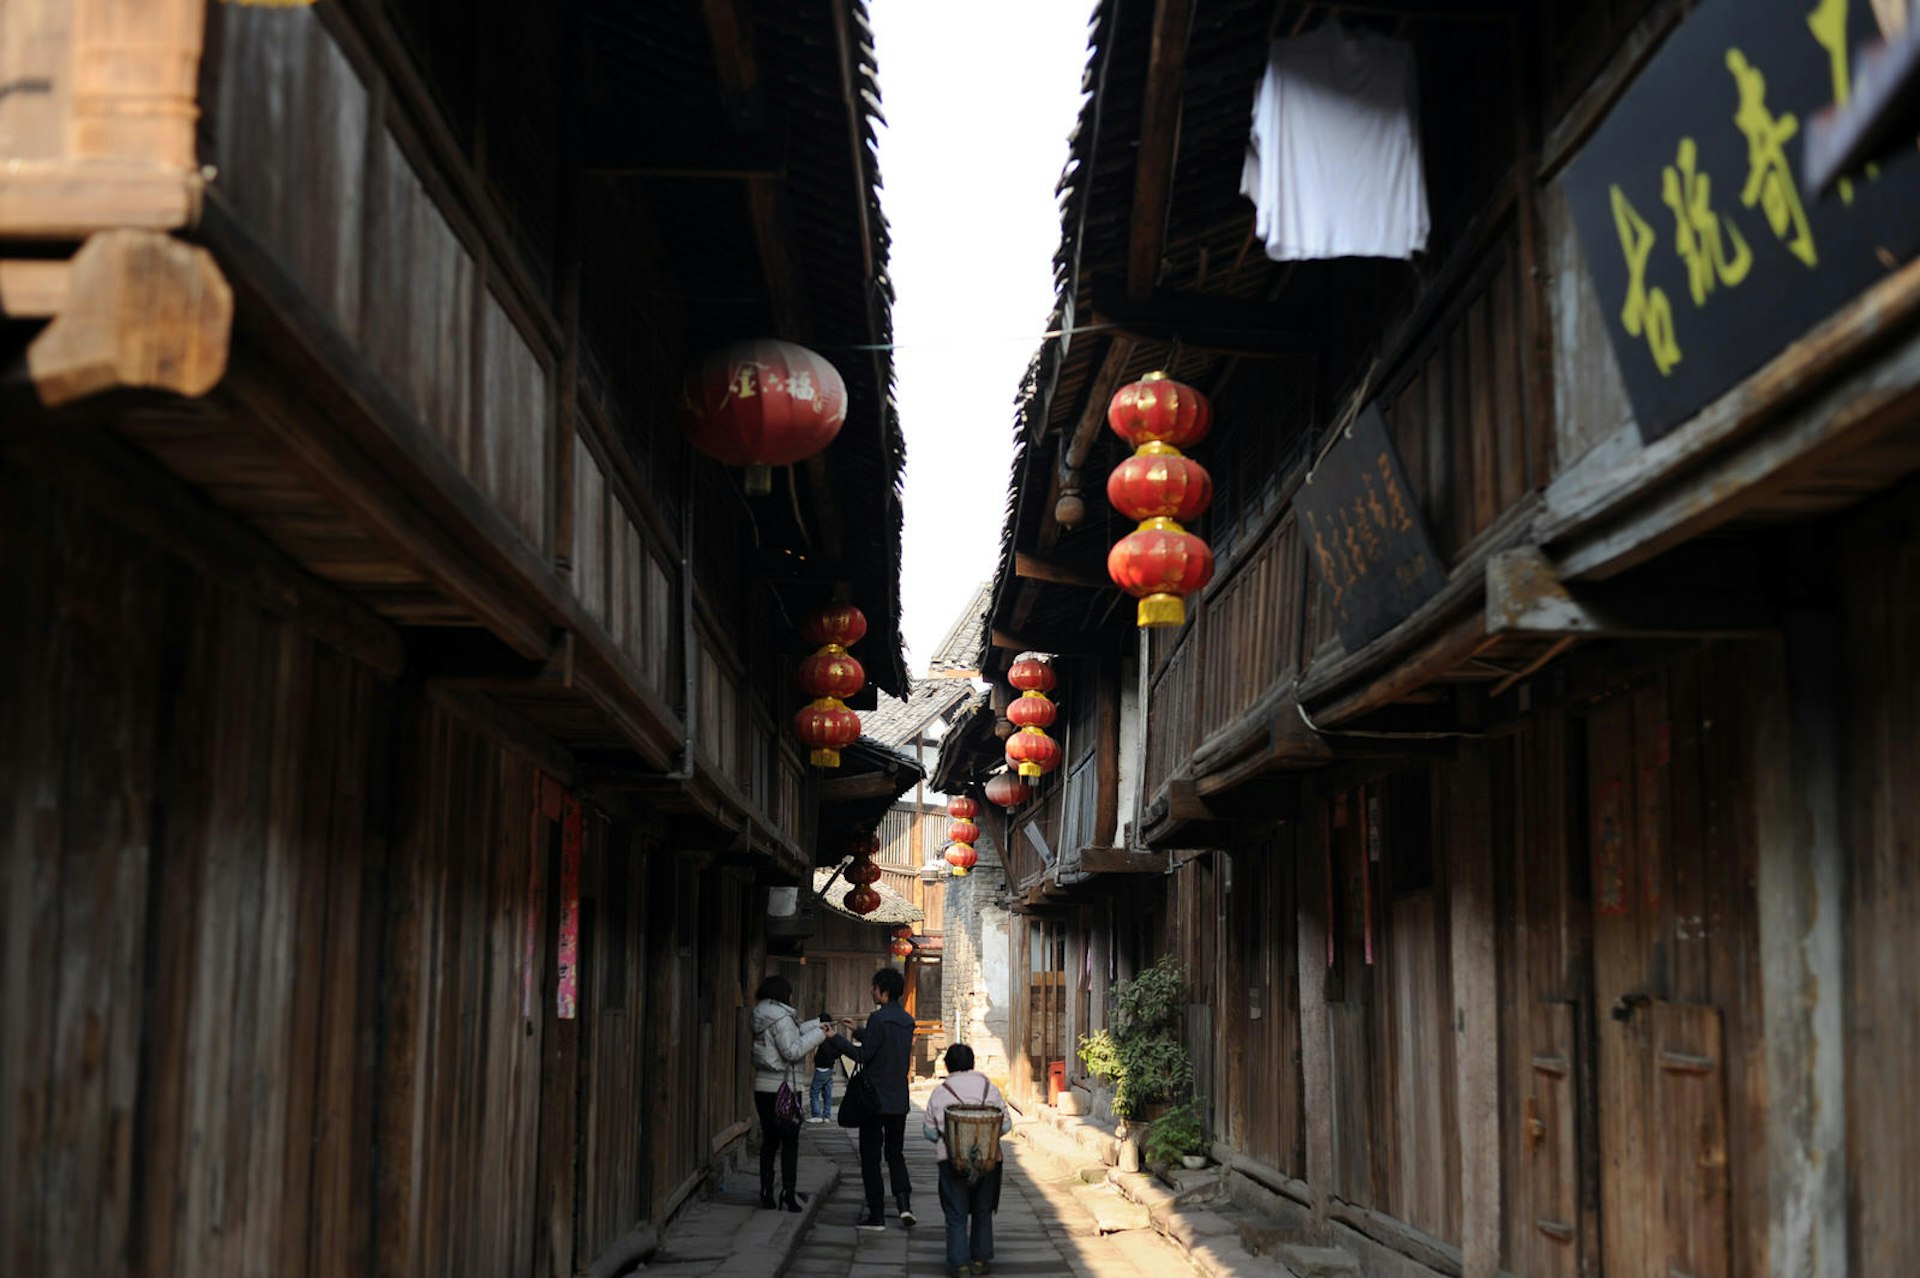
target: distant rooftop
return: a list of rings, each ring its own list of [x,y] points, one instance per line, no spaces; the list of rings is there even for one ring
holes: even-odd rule
[[[909,696],[903,700],[879,694],[875,710],[861,713],[863,735],[887,747],[898,749],[914,741],[931,721],[945,718],[974,692],[972,680],[958,677],[911,679]]]
[[[981,642],[983,621],[991,601],[991,582],[981,582],[955,620],[953,625],[932,656],[928,668],[929,677],[936,679],[978,674],[981,662]]]

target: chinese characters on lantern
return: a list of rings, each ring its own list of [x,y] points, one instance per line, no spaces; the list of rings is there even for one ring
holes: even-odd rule
[[[817,454],[835,438],[845,419],[848,399],[844,381],[832,364],[811,350],[784,341],[760,340],[737,343],[709,354],[688,378],[683,393],[683,426],[694,448],[725,463],[746,467],[745,491],[762,496],[771,490],[771,466],[792,464]]]

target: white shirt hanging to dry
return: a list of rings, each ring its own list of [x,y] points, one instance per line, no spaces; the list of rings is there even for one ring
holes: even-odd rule
[[[1302,37],[1274,42],[1253,108],[1251,138],[1239,189],[1256,205],[1256,234],[1272,260],[1322,259],[1349,256],[1408,258],[1426,248],[1429,214],[1419,146],[1415,58],[1412,44],[1330,20]]]

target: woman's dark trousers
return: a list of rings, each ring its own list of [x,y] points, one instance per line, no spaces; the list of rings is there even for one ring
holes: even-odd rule
[[[783,1196],[797,1190],[798,1133],[783,1131],[774,1120],[774,1104],[777,1092],[755,1091],[754,1098],[762,1132],[762,1144],[760,1154],[760,1188],[763,1201],[773,1197],[773,1172],[776,1153],[780,1158]]]
[[[908,1167],[902,1150],[907,1114],[875,1116],[859,1127],[859,1143],[862,1173],[868,1208],[876,1217],[882,1214],[884,1201],[881,1167],[883,1147],[897,1207],[904,1212],[909,1207],[911,1190]]]

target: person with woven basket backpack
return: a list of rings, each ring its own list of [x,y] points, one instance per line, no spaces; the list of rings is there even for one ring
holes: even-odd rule
[[[938,1193],[945,1221],[946,1259],[950,1278],[990,1273],[994,1250],[993,1215],[998,1206],[1002,1175],[999,1137],[1012,1128],[1004,1098],[989,1078],[974,1070],[975,1058],[972,1047],[958,1042],[947,1049],[944,1057],[948,1075],[926,1102],[923,1135],[938,1146]]]
[[[755,1106],[763,1130],[760,1158],[760,1206],[770,1209],[775,1207],[773,1171],[776,1157],[780,1160],[782,1187],[777,1206],[796,1214],[802,1210],[797,1190],[798,1133],[805,1116],[805,1099],[794,1080],[797,1063],[807,1060],[827,1037],[827,1025],[817,1021],[801,1022],[791,1002],[793,993],[790,981],[777,973],[766,977],[756,991],[752,1015]]]

